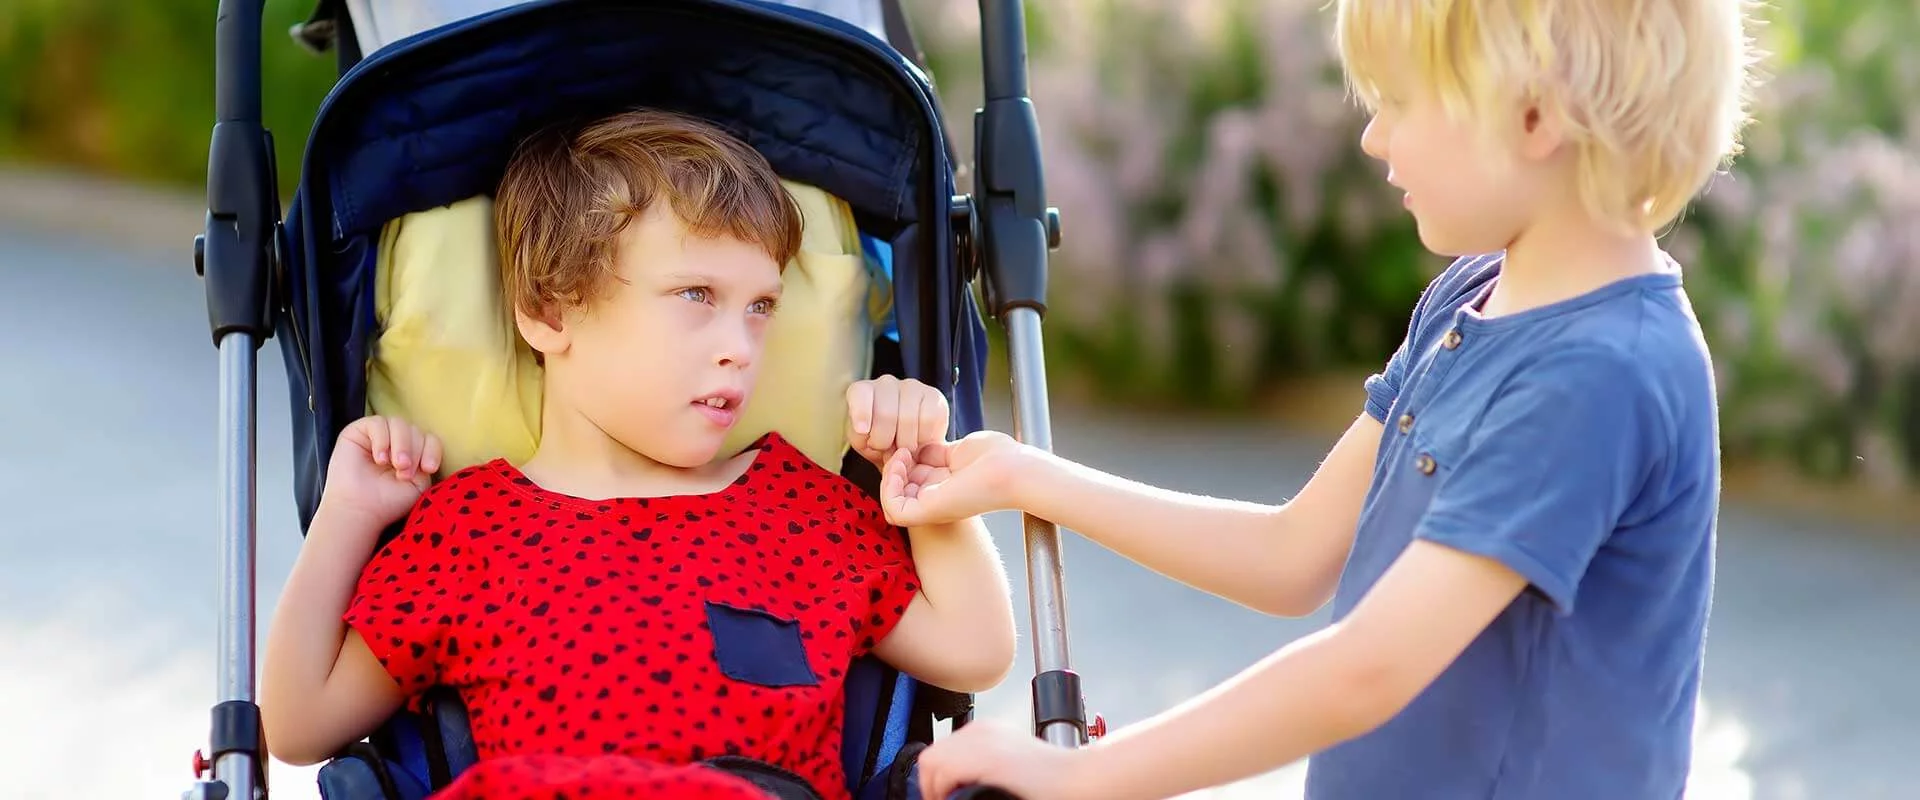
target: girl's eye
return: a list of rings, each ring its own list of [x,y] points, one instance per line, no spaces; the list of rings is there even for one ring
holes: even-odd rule
[[[749,308],[750,313],[762,315],[772,315],[777,307],[777,302],[772,299],[764,298],[754,302]]]
[[[703,287],[693,287],[679,291],[679,296],[692,302],[705,304],[711,300],[711,291]]]

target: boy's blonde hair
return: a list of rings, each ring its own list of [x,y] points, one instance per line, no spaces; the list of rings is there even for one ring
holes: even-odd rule
[[[801,246],[802,220],[799,208],[763,155],[714,125],[682,114],[637,109],[578,126],[554,126],[530,136],[512,155],[496,195],[495,219],[506,308],[537,315],[585,305],[616,276],[617,239],[629,222],[653,209],[668,208],[697,236],[727,236],[761,247],[783,270]]]
[[[1377,108],[1383,95],[1400,90],[1431,91],[1456,119],[1493,120],[1516,102],[1536,102],[1545,113],[1558,114],[1578,150],[1578,189],[1583,202],[1595,216],[1650,233],[1671,223],[1713,174],[1739,151],[1739,133],[1745,124],[1756,56],[1747,28],[1748,0],[1338,0],[1336,44],[1352,90],[1369,109]],[[1399,86],[1396,77],[1422,83]]]

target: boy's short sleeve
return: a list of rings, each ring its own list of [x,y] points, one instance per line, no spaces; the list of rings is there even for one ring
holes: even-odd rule
[[[477,561],[469,543],[453,538],[448,513],[434,501],[445,493],[430,490],[418,501],[401,533],[375,553],[363,571],[343,619],[364,641],[401,688],[412,695],[444,681],[444,657],[454,618],[467,616],[463,604],[473,598],[468,587]]]
[[[1382,371],[1368,377],[1364,383],[1366,397],[1365,412],[1384,425],[1403,384],[1409,359],[1408,351],[1414,334],[1410,331],[1408,337],[1389,359]]]
[[[1376,421],[1385,424],[1398,397],[1412,363],[1417,357],[1416,349],[1421,333],[1421,327],[1428,300],[1441,284],[1448,281],[1453,273],[1451,269],[1426,287],[1410,314],[1406,335],[1381,371],[1368,377],[1364,382],[1366,394],[1365,412]]]
[[[1440,482],[1415,536],[1452,548],[1496,559],[1524,577],[1563,614],[1571,613],[1580,581],[1595,554],[1611,535],[1664,454],[1665,426],[1644,375],[1621,353],[1596,349],[1555,355],[1524,369],[1499,392],[1453,464],[1441,464]]]
[[[878,503],[869,499],[858,504],[853,514],[847,537],[839,544],[848,566],[848,581],[863,590],[866,611],[854,624],[860,636],[854,655],[858,657],[867,654],[897,626],[919,589],[917,574],[908,549],[904,532],[887,522]]]

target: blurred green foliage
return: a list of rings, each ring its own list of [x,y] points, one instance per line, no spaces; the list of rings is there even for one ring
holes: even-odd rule
[[[213,123],[215,0],[7,0],[0,9],[0,101],[0,157],[80,167],[146,181],[204,184],[210,132]],[[265,4],[262,49],[263,117],[274,135],[283,193],[293,188],[308,125],[337,73],[332,56],[315,56],[295,46],[285,32],[312,12],[312,0],[271,0]]]

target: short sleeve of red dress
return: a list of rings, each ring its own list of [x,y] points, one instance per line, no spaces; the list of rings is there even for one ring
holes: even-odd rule
[[[855,620],[855,630],[861,635],[854,657],[866,655],[896,627],[919,590],[918,578],[904,531],[888,523],[878,502],[848,483],[843,511],[846,535],[838,544],[849,571],[848,582],[865,589],[866,612]]]
[[[457,678],[446,673],[459,648],[453,631],[473,613],[474,587],[482,562],[469,537],[454,535],[453,522],[465,475],[452,476],[426,491],[415,505],[401,533],[374,554],[364,569],[343,619],[364,641],[401,688],[416,697],[423,690]]]

